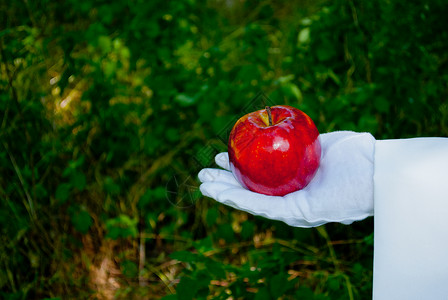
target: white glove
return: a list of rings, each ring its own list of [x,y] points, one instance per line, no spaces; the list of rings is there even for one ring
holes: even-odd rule
[[[375,140],[371,134],[342,131],[319,135],[322,148],[321,162],[318,170],[312,181],[304,189],[282,196],[269,196],[249,191],[241,186],[230,171],[228,153],[220,153],[215,158],[216,163],[226,170],[206,168],[200,171],[198,177],[202,183],[200,187],[202,194],[237,209],[256,215],[275,220],[280,220],[291,226],[300,227],[314,227],[330,222],[339,222],[345,224],[350,224],[355,221],[361,220],[373,215],[373,185]]]

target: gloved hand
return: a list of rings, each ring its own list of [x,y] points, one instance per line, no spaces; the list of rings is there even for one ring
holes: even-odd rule
[[[347,225],[373,215],[373,181],[375,140],[371,134],[343,131],[319,135],[322,151],[320,166],[313,180],[304,189],[282,196],[269,196],[253,192],[242,187],[230,171],[228,153],[220,153],[215,158],[216,163],[226,170],[208,168],[201,170],[198,175],[202,183],[200,187],[202,194],[237,209],[256,215],[275,220],[280,220],[291,226],[300,227],[314,227],[330,222],[339,222]]]

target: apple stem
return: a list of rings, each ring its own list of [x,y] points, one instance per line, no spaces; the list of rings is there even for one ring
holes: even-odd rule
[[[269,124],[269,126],[272,126],[273,125],[272,120],[271,110],[269,106],[266,106],[265,108],[268,114]]]

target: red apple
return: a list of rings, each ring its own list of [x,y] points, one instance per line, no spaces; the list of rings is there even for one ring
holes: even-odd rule
[[[321,146],[318,138],[319,132],[310,117],[300,110],[289,106],[279,105],[256,111],[241,117],[235,124],[230,134],[228,148],[229,158],[231,171],[241,185],[255,192],[268,195],[281,196],[302,189],[307,186],[314,176],[319,166],[321,154]]]

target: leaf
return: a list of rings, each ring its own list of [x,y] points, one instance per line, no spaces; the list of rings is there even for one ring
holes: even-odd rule
[[[222,238],[228,243],[229,243],[233,242],[235,238],[235,234],[231,224],[228,223],[224,223],[219,226],[217,232],[218,237]]]
[[[372,246],[374,243],[374,233],[372,233],[369,235],[364,237],[364,239],[363,239],[366,244],[370,246]]]
[[[98,37],[98,46],[103,54],[106,54],[111,52],[112,48],[112,40],[107,36],[103,35]]]
[[[196,99],[185,94],[179,94],[177,95],[176,95],[174,100],[182,106],[189,106],[193,105],[196,101]]]
[[[269,291],[267,287],[263,287],[259,289],[254,299],[257,300],[271,300],[271,297],[269,295]]]
[[[157,186],[156,188],[152,190],[152,194],[154,198],[161,200],[165,200],[166,198],[166,192],[167,194],[166,187],[164,186]]]
[[[305,286],[300,286],[297,290],[295,294],[297,299],[314,299],[314,293],[309,287]]]
[[[115,74],[117,70],[117,64],[116,62],[111,60],[106,60],[108,61],[104,61],[103,66],[103,71],[106,78],[112,78]]]
[[[105,192],[111,194],[111,195],[115,195],[120,193],[120,186],[114,182],[114,180],[110,177],[108,176],[104,178],[103,188]]]
[[[298,45],[305,44],[309,43],[310,39],[310,28],[305,28],[301,30],[298,35]]]
[[[176,251],[178,252],[174,252],[169,255],[172,259],[175,259],[182,262],[190,263],[200,261],[202,260],[202,256],[198,254],[190,252],[191,251]]]
[[[271,294],[274,299],[276,299],[283,295],[286,290],[288,286],[287,284],[288,280],[287,278],[287,274],[283,273],[279,273],[279,274],[272,276],[274,277],[269,278],[269,286]]]
[[[299,101],[301,101],[303,98],[302,94],[298,86],[292,83],[286,83],[282,88],[282,89],[286,95],[295,99]]]
[[[34,186],[34,191],[36,195],[37,198],[40,199],[45,198],[48,194],[47,190],[45,188],[42,184],[38,183]]]
[[[132,237],[136,237],[138,232],[137,227],[138,222],[137,218],[131,218],[126,215],[121,215],[116,218],[108,219],[105,224],[107,232],[106,237],[109,238],[114,239]]]
[[[336,75],[332,69],[328,69],[328,73],[327,71],[328,77],[329,77],[338,85],[342,84],[341,83],[340,80],[337,75]]]
[[[86,185],[86,178],[84,174],[80,171],[76,171],[71,175],[70,182],[73,187],[79,189],[77,190],[82,191],[85,189]]]
[[[87,233],[87,232],[92,224],[92,219],[89,213],[84,209],[80,209],[80,210],[74,212],[71,218],[72,223],[75,228],[75,229],[84,234]]]
[[[213,250],[214,249],[213,246],[212,240],[210,236],[209,236],[205,238],[194,242],[194,247],[201,253],[202,253]]]
[[[199,288],[199,285],[197,281],[188,277],[182,277],[176,289],[176,293],[179,300],[193,300]]]
[[[129,260],[126,260],[121,263],[122,272],[126,277],[131,278],[137,277],[138,273],[138,268],[137,264]]]
[[[330,277],[327,282],[328,288],[329,290],[336,291],[340,289],[340,283],[338,279],[339,278],[332,276],[334,277]]]
[[[284,84],[288,83],[293,80],[294,80],[295,76],[294,74],[290,74],[288,75],[287,75],[280,77],[276,80],[275,79],[275,84],[283,85]]]
[[[83,165],[85,158],[84,156],[80,156],[77,160],[72,160],[70,161],[68,166],[64,171],[62,175],[64,177],[66,177],[70,175],[74,171]]]
[[[59,184],[57,188],[55,193],[55,197],[61,204],[65,203],[68,199],[70,195],[71,188],[71,184],[67,183],[61,183],[63,184]]]
[[[205,266],[210,275],[215,279],[225,279],[226,277],[226,273],[224,267],[224,266],[222,263],[215,261],[211,259],[207,259],[205,262]]]
[[[152,192],[149,188],[140,198],[138,202],[138,208],[141,209],[145,209],[147,205],[149,205],[151,201],[152,197]]]

